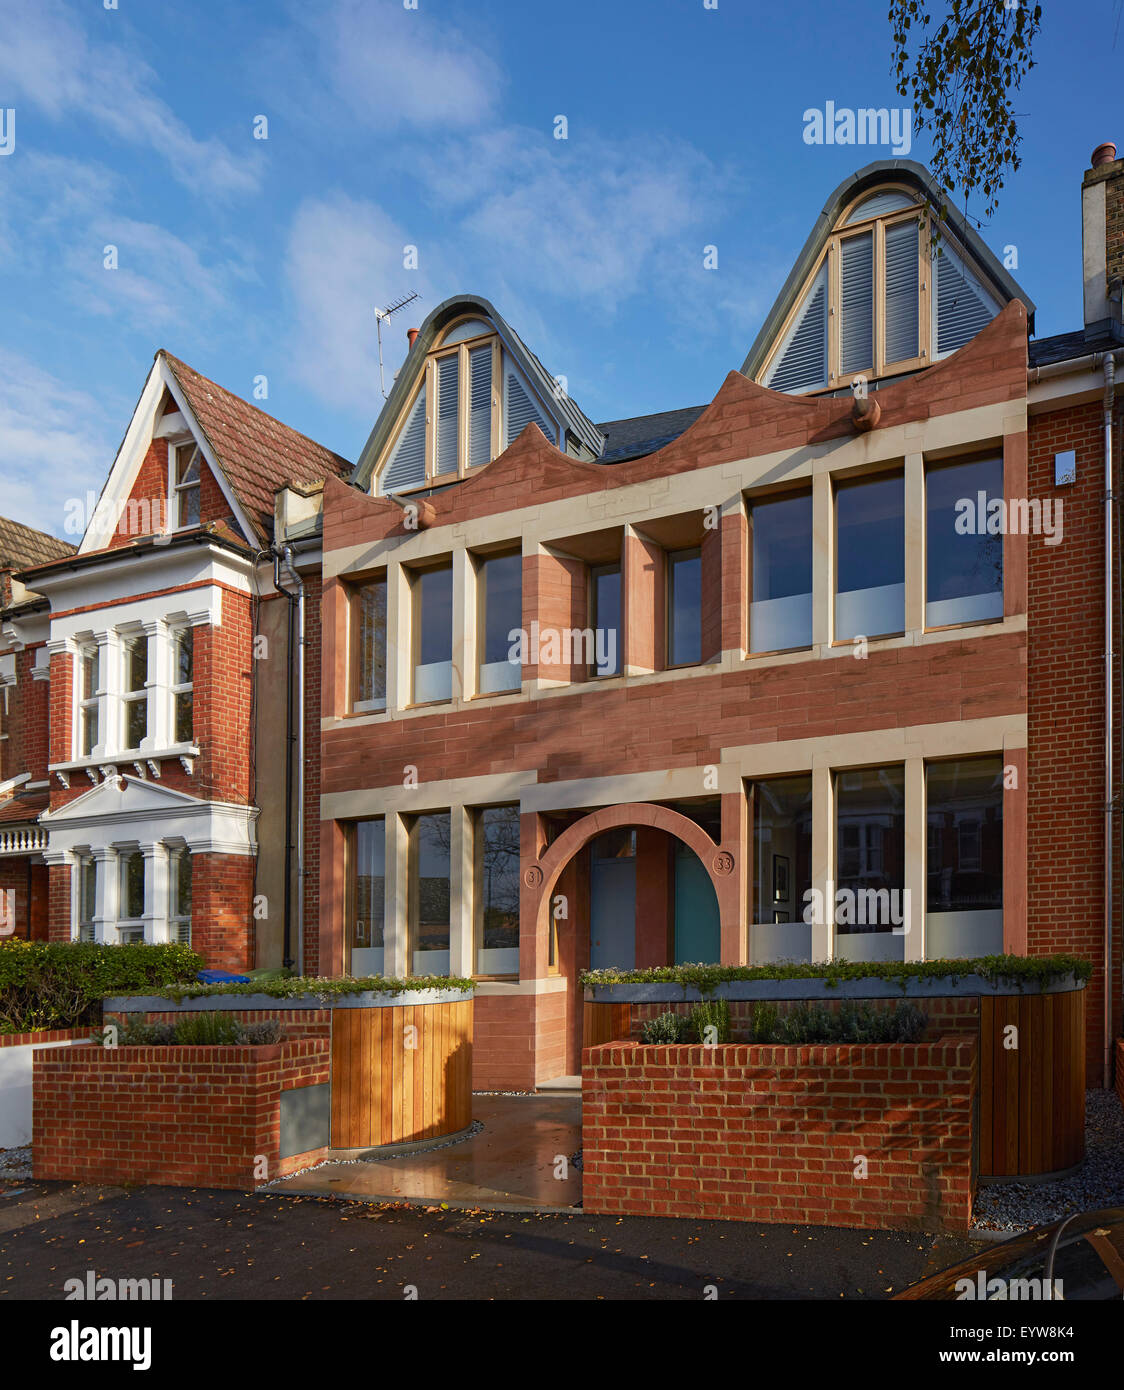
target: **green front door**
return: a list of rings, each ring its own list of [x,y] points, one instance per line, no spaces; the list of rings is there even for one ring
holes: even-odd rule
[[[674,897],[675,963],[719,963],[721,942],[719,909],[715,891],[705,867],[699,858],[688,846],[680,844],[676,850],[674,865]]]

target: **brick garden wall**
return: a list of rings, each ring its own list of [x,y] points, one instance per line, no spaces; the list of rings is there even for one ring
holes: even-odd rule
[[[978,1086],[977,1044],[973,1038],[951,1036],[917,1045],[814,1046],[649,1046],[628,1042],[591,1047],[583,1054],[583,1210],[596,1213],[958,1231],[968,1230],[976,1181],[973,1135]],[[855,1176],[860,1155],[867,1160],[867,1177]]]
[[[34,1063],[33,1166],[36,1179],[249,1189],[323,1158],[327,1148],[280,1159],[280,1093],[324,1082],[329,1078],[330,1048],[323,1038],[306,1038],[274,1046],[76,1047],[38,1051]],[[267,1160],[267,1179],[254,1174],[260,1156]]]

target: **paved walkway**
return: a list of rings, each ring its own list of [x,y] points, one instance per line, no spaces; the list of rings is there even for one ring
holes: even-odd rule
[[[330,1161],[272,1184],[267,1191],[287,1195],[348,1197],[368,1201],[406,1201],[517,1212],[521,1211],[570,1212],[581,1202],[581,1176],[570,1160],[581,1146],[581,1095],[553,1094],[526,1096],[474,1096],[473,1117],[484,1126],[477,1134],[445,1147],[376,1160]]]

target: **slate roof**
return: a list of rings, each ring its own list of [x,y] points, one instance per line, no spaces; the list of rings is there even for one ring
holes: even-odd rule
[[[26,567],[51,561],[73,553],[76,547],[72,544],[12,520],[0,516],[0,569],[20,570]]]
[[[702,405],[600,423],[596,426],[606,440],[603,452],[597,461],[603,464],[619,463],[652,453],[680,436],[707,408]]]
[[[289,482],[308,483],[331,477],[346,478],[351,475],[353,464],[201,375],[188,365],[161,348],[159,355],[166,361],[237,500],[257,531],[257,539],[265,544],[272,536],[275,492]]]
[[[1124,343],[1124,336],[1119,329],[1114,333],[1107,330],[1102,330],[1087,338],[1083,329],[1051,336],[1039,340],[1031,339],[1028,345],[1028,357],[1030,367],[1044,366],[1085,356],[1093,353],[1121,347]]]

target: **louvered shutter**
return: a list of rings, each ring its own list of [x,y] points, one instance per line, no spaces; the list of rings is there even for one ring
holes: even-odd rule
[[[827,260],[806,294],[805,302],[789,330],[786,341],[779,350],[774,366],[764,384],[777,391],[794,391],[827,385]]]
[[[426,392],[424,384],[393,449],[382,477],[381,491],[385,494],[425,481],[426,404]]]
[[[857,206],[847,219],[847,225],[907,208],[917,201],[902,193],[891,190],[872,195]]]
[[[841,241],[841,276],[840,369],[843,376],[873,368],[873,233],[868,232]]]
[[[969,341],[998,313],[998,306],[969,271],[960,257],[945,243],[938,252],[936,269],[937,353],[942,354],[954,351]]]
[[[885,232],[885,363],[890,364],[917,357],[919,349],[919,302],[918,221],[907,221],[888,226]]]
[[[491,461],[491,419],[492,363],[493,350],[491,343],[469,350],[470,375],[469,448],[468,466],[472,468]]]
[[[436,471],[438,475],[456,473],[458,468],[459,402],[459,354],[455,353],[437,360]]]
[[[505,447],[513,442],[530,422],[534,422],[550,442],[557,443],[557,430],[540,411],[514,371],[508,366],[505,376]]]

